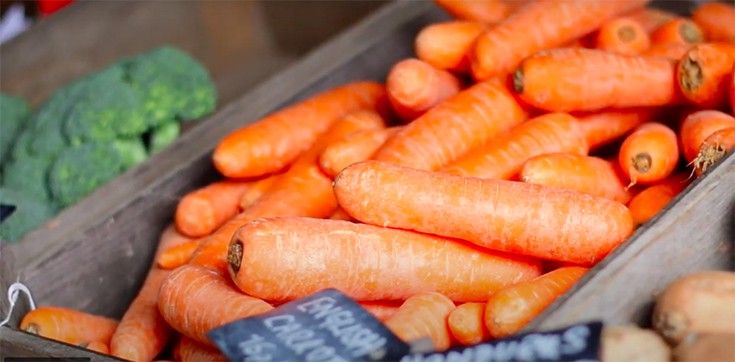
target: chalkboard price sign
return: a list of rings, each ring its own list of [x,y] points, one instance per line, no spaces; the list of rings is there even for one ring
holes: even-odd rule
[[[410,346],[398,338],[378,320],[353,300],[335,289],[326,289],[314,294],[282,305],[267,313],[233,322],[212,330],[208,333],[208,337],[213,341],[229,360],[234,362],[245,361],[267,362],[272,361],[336,362],[341,361],[398,361],[410,352]]]

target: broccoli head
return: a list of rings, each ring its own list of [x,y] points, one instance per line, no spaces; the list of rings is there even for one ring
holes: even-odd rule
[[[30,113],[30,109],[28,104],[23,98],[0,93],[0,165],[4,163],[11,151],[17,135],[21,132],[24,127],[24,123],[27,117]]]
[[[11,156],[13,158],[20,158],[30,156],[31,154],[30,146],[33,139],[33,135],[31,129],[24,129],[18,136],[16,139],[12,149]]]
[[[47,182],[48,171],[52,162],[51,159],[43,157],[26,156],[24,157],[16,158],[5,165],[3,179],[4,186],[26,194],[50,205],[50,193]]]
[[[25,194],[9,188],[2,187],[0,190],[0,206],[4,211],[7,208],[12,209],[11,215],[3,215],[4,219],[0,223],[0,240],[4,242],[15,242],[27,233],[35,229],[51,218],[55,213],[48,205]]]
[[[60,153],[53,163],[49,172],[49,186],[53,197],[57,204],[64,207],[74,204],[84,198],[98,188],[111,180],[124,170],[124,160],[121,154],[111,143],[95,142],[90,142],[68,148]]]
[[[150,136],[148,149],[149,154],[157,153],[175,141],[180,136],[180,124],[175,121],[169,121],[151,131]]]
[[[203,66],[186,54],[172,47],[166,46],[126,61],[128,82],[142,94],[145,117],[151,127],[157,127],[172,119],[183,120],[191,120],[199,118],[214,110],[216,101],[216,91],[213,83],[207,71]]]
[[[119,153],[122,159],[124,170],[142,162],[147,158],[148,154],[144,143],[141,138],[131,138],[129,139],[121,139],[113,141],[112,144],[117,152]]]

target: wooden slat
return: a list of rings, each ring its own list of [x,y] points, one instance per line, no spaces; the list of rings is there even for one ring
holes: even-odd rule
[[[44,358],[48,357],[59,358],[57,362],[81,362],[72,358],[89,358],[89,362],[116,362],[125,360],[116,358],[112,356],[99,354],[95,352],[73,346],[68,344],[55,341],[6,327],[0,327],[0,358],[13,357],[40,357]],[[65,357],[70,359],[63,359]]]

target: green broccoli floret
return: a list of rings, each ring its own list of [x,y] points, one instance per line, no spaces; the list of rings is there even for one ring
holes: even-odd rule
[[[178,139],[181,129],[180,124],[175,121],[169,121],[151,131],[149,143],[149,154],[155,154],[174,142]]]
[[[50,193],[47,182],[48,172],[51,165],[51,160],[43,157],[25,156],[26,157],[15,158],[5,165],[3,179],[3,185],[10,188],[28,195],[46,203],[50,203]]]
[[[27,102],[22,98],[6,94],[0,94],[0,166],[4,163],[10,154],[17,135],[21,132],[25,125],[24,123],[30,112],[30,108]]]
[[[144,114],[151,127],[157,127],[172,119],[187,121],[199,118],[213,111],[216,103],[216,91],[213,83],[207,71],[203,66],[186,54],[172,47],[165,46],[127,61],[127,80],[142,94]]]
[[[54,215],[54,211],[46,204],[27,195],[8,188],[2,187],[0,190],[0,207],[4,210],[8,207],[15,208],[9,216],[3,214],[3,217],[7,216],[0,224],[0,240],[4,242],[12,242],[16,241],[48,220]]]
[[[31,129],[24,129],[19,135],[15,141],[11,154],[11,158],[18,158],[27,157],[31,155],[30,145],[33,139],[33,135]]]
[[[119,153],[122,158],[124,167],[126,169],[143,162],[148,156],[145,145],[141,138],[133,138],[129,139],[121,139],[113,141],[112,144]]]
[[[70,147],[60,153],[52,165],[49,174],[49,186],[53,197],[57,204],[64,207],[74,204],[84,198],[95,190],[115,177],[124,170],[124,161],[120,152],[111,143],[93,142]]]

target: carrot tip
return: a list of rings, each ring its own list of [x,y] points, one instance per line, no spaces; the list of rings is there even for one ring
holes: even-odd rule
[[[637,172],[644,173],[648,172],[651,168],[652,160],[649,154],[645,153],[641,153],[634,156],[632,160],[632,164],[634,168]]]
[[[702,70],[698,63],[690,57],[686,57],[682,62],[680,66],[682,71],[681,75],[679,80],[682,88],[687,91],[692,91],[698,88],[702,84],[703,80]]]
[[[522,93],[524,88],[524,78],[522,70],[520,68],[514,72],[513,75],[513,86],[516,93]]]
[[[227,261],[230,268],[233,273],[237,273],[240,269],[243,255],[243,247],[241,242],[237,241],[230,244],[229,249],[227,255]]]
[[[689,164],[693,165],[695,171],[699,172],[700,174],[706,172],[708,168],[715,164],[719,160],[727,153],[726,149],[723,147],[714,146],[704,143],[697,157]]]

